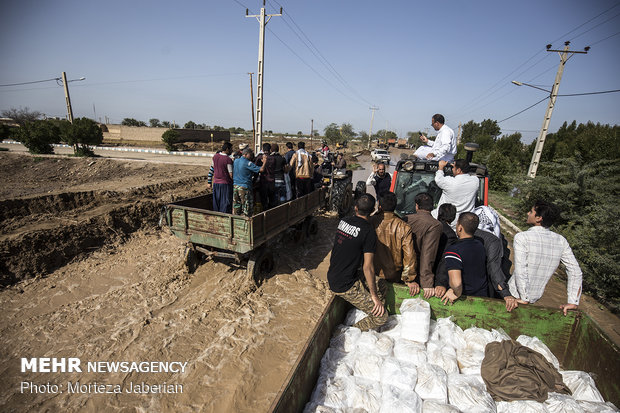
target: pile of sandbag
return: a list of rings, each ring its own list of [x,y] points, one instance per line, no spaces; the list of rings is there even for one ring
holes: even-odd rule
[[[488,392],[479,372],[487,343],[511,339],[503,330],[486,330],[474,327],[463,330],[448,318],[430,320],[430,305],[422,299],[406,299],[401,306],[401,315],[390,316],[387,323],[377,331],[362,332],[351,325],[365,317],[364,313],[356,309],[350,311],[343,326],[338,327],[322,360],[318,382],[303,413],[328,412],[432,413],[473,412],[521,413],[528,412],[595,412],[599,413],[620,412],[612,403],[606,403],[596,388],[594,381],[587,373],[578,371],[560,371],[564,382],[572,392],[572,397],[552,392],[544,403],[532,401],[495,402]],[[559,361],[541,340],[535,337],[519,336],[516,341],[540,353],[559,370]]]

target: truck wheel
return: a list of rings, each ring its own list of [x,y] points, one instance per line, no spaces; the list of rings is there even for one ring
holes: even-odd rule
[[[246,270],[247,276],[260,286],[262,283],[274,269],[275,263],[272,252],[268,247],[263,247],[251,254]]]
[[[334,186],[334,189],[338,188],[337,193],[336,191],[332,197],[332,209],[338,212],[339,217],[343,217],[349,213],[352,207],[353,203],[353,198],[352,183],[343,182],[343,183],[337,186]]]
[[[358,181],[356,185],[355,193],[354,198],[356,200],[363,194],[365,194],[367,190],[365,181]]]
[[[199,262],[199,258],[198,253],[194,247],[194,244],[188,243],[185,250],[184,258],[184,262],[187,268],[189,274],[193,274],[196,270],[198,266]]]
[[[318,233],[318,223],[316,219],[311,216],[306,218],[303,225],[304,230],[306,237],[306,238],[311,240],[315,238]]]

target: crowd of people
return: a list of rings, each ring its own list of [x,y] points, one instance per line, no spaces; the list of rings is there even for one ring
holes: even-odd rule
[[[224,142],[220,150],[213,157],[213,162],[207,178],[207,185],[213,192],[213,211],[250,216],[254,214],[255,202],[255,186],[257,191],[262,210],[271,209],[283,203],[308,194],[321,184],[323,176],[317,155],[306,151],[304,142],[298,142],[296,151],[291,141],[285,144],[286,152],[282,155],[278,144],[263,143],[261,152],[255,155],[253,149],[244,143],[239,145],[239,150],[233,154],[233,145],[229,142]],[[338,153],[335,160],[329,164],[335,169],[346,169],[346,162],[342,154]],[[325,144],[320,151],[324,159],[332,159],[328,148]]]
[[[542,295],[548,281],[561,262],[567,268],[567,303],[560,307],[566,316],[568,310],[577,308],[581,294],[582,272],[565,238],[549,229],[559,214],[557,207],[544,201],[537,201],[528,214],[527,221],[532,227],[527,231],[517,234],[514,239],[514,271],[510,274],[509,252],[499,226],[499,217],[493,209],[487,206],[474,207],[477,188],[469,187],[461,175],[467,175],[468,166],[464,160],[457,160],[453,166],[454,176],[444,176],[441,167],[435,177],[443,191],[438,207],[433,210],[433,198],[427,193],[419,193],[415,198],[415,213],[401,219],[394,213],[397,202],[396,195],[388,190],[378,197],[378,206],[375,212],[375,198],[369,193],[357,198],[354,216],[342,218],[337,229],[327,277],[331,290],[368,315],[354,326],[364,331],[382,326],[388,318],[385,309],[385,281],[407,285],[411,297],[421,292],[424,298],[437,297],[445,304],[454,303],[461,295],[502,298],[509,313],[519,306],[536,302]]]

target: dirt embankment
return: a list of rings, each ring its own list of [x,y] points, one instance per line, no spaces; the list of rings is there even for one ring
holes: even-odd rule
[[[118,161],[46,158],[1,154],[1,161],[12,169],[3,168],[0,178],[6,181],[0,200],[0,271],[5,287],[0,290],[0,356],[0,411],[171,411],[246,412],[267,410],[331,295],[323,279],[336,220],[333,216],[319,216],[319,237],[311,243],[292,245],[285,240],[271,244],[276,264],[275,273],[258,287],[246,275],[245,266],[219,262],[205,262],[190,276],[183,262],[184,243],[157,225],[162,204],[204,192],[204,166],[154,165]],[[84,368],[87,362],[152,361],[187,363],[183,373],[116,372],[46,373],[21,372],[21,357],[78,357]],[[129,388],[144,383],[151,385],[173,384],[177,393],[128,393]],[[121,386],[121,394],[99,393],[91,386],[88,391],[70,391],[68,384]],[[29,386],[59,385],[59,392],[23,390],[24,382]],[[96,173],[86,172],[96,166]]]

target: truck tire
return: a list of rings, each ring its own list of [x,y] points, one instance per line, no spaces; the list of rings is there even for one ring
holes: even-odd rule
[[[199,262],[199,254],[194,247],[192,243],[188,243],[185,250],[184,257],[184,262],[187,268],[189,274],[193,274],[196,270],[198,266]]]
[[[366,183],[365,181],[358,181],[356,185],[355,193],[354,198],[356,200],[363,194],[365,194],[367,190]]]
[[[269,276],[275,267],[275,263],[272,251],[267,247],[261,247],[252,253],[251,253],[247,266],[246,273],[248,277],[256,283],[259,287],[265,279]]]
[[[303,224],[304,231],[306,239],[312,240],[316,238],[319,229],[317,220],[312,216],[308,216],[305,220]]]
[[[333,182],[335,183],[332,189],[332,193],[331,204],[330,209],[338,212],[339,217],[342,217],[349,213],[352,207],[353,203],[353,198],[352,183],[347,180]]]

